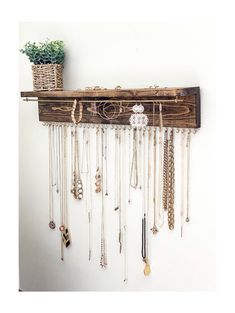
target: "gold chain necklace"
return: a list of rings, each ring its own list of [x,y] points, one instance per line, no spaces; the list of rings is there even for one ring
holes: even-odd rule
[[[168,176],[169,180],[168,191],[169,195],[168,202],[168,226],[170,230],[173,230],[174,228],[174,197],[175,177],[174,158],[174,130],[172,129],[170,130],[169,141],[169,150],[168,154],[169,160],[169,166],[168,171],[169,169]]]
[[[163,164],[163,207],[166,212],[168,209],[168,188],[169,184],[168,179],[168,153],[169,145],[168,134],[168,130],[166,127],[164,134],[164,141]]]

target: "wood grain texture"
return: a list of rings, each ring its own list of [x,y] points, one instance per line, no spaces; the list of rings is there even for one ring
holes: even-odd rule
[[[121,112],[117,114],[114,119],[107,120],[105,116],[112,116],[114,111],[119,112],[120,108],[120,103],[114,101],[127,100],[141,100],[145,109],[144,113],[148,115],[149,121],[148,126],[159,126],[159,104],[145,103],[144,100],[151,99],[171,100],[176,98],[184,101],[180,102],[162,102],[163,125],[167,127],[186,128],[200,128],[200,91],[199,87],[193,87],[191,88],[154,88],[136,89],[106,90],[70,91],[38,92],[22,92],[21,97],[37,97],[39,109],[39,120],[47,122],[71,122],[71,110],[74,99],[81,100],[95,100],[100,102],[97,108],[99,114],[94,114],[90,111],[91,103],[84,103],[83,108],[83,116],[81,123],[109,124],[122,125],[129,125],[129,119],[132,112],[132,106],[135,104],[126,102],[122,104]],[[77,120],[79,110],[78,105],[74,115]],[[105,100],[113,100],[113,103],[105,103]],[[105,108],[105,115],[103,111]]]

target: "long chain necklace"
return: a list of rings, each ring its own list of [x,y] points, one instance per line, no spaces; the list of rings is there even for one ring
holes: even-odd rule
[[[127,282],[128,278],[127,267],[127,226],[126,207],[127,207],[126,196],[125,189],[126,191],[126,181],[123,179],[122,185],[123,184],[122,196],[123,204],[122,208],[123,222],[123,242],[124,260],[124,282]],[[126,153],[126,132],[124,128],[124,135],[122,139],[123,143],[123,147],[122,154],[125,155]],[[125,177],[125,173],[126,169],[125,167],[126,163],[124,162],[120,164],[122,164],[122,173],[121,177]]]
[[[188,222],[190,221],[189,214],[189,189],[190,180],[189,182],[190,172],[190,144],[191,134],[190,130],[188,130],[187,137],[186,145],[187,161],[187,167],[186,165],[187,173],[187,189],[186,196],[187,194],[186,201],[186,222]]]
[[[51,229],[55,229],[56,226],[54,220],[54,209],[53,192],[53,175],[52,171],[53,167],[52,160],[52,138],[51,125],[48,126],[49,144],[49,226]]]
[[[122,133],[119,129],[118,142],[118,149],[119,155],[118,159],[119,179],[118,185],[119,193],[118,192],[119,200],[118,199],[119,206],[118,204],[119,210],[119,235],[118,239],[119,243],[119,251],[121,254],[122,250],[122,213],[122,189],[122,168],[121,163],[122,165],[121,158],[122,154],[121,147],[122,139],[121,137]]]
[[[130,186],[136,189],[137,188],[139,179],[138,178],[138,169],[137,152],[137,129],[134,128],[133,131],[133,153],[132,158],[131,171],[130,182]]]
[[[157,140],[156,131],[156,127],[154,130],[153,146],[154,152],[153,156],[154,160],[154,171],[153,176],[154,174],[153,191],[153,203],[154,209],[153,224],[153,228],[152,226],[151,230],[154,235],[157,234],[158,230],[157,226],[156,225],[156,161],[157,163],[156,159],[157,155],[156,157]]]
[[[58,156],[59,158],[58,151],[58,135],[57,137],[58,131],[58,125],[56,125],[55,128],[55,158],[56,174],[56,191],[58,195],[59,191],[59,187],[60,189],[59,184],[59,161]]]
[[[92,250],[92,212],[93,208],[92,193],[92,184],[91,165],[91,153],[90,148],[91,150],[91,144],[89,144],[90,140],[90,133],[88,130],[87,135],[86,141],[87,143],[87,161],[90,166],[89,171],[89,176],[87,172],[86,183],[87,188],[86,193],[86,202],[88,218],[89,228],[89,246],[88,257],[89,261],[91,260]],[[88,205],[88,196],[90,200],[89,203]],[[89,191],[88,193],[88,189],[90,189]],[[89,184],[88,182],[89,179]]]
[[[145,152],[143,155],[143,198],[142,196],[143,202],[143,208],[142,227],[142,257],[144,264],[145,262],[144,274],[145,276],[149,275],[151,271],[150,266],[148,255],[148,241],[147,230],[148,220],[148,216],[146,208],[146,169],[145,171],[146,163],[146,154]],[[145,151],[146,145],[146,141],[145,130],[144,128],[143,135],[143,145],[144,153]]]
[[[105,234],[105,212],[104,193],[104,188],[102,188],[102,206],[101,225],[101,251],[100,266],[104,269],[107,265],[106,245]],[[101,169],[102,185],[103,187],[104,179],[103,171],[104,165],[103,167],[104,159],[104,131],[102,128],[101,132],[101,136],[102,154]]]
[[[61,224],[59,228],[61,232],[61,260],[65,259],[64,258],[64,254],[63,249],[64,245],[66,248],[71,244],[70,233],[69,235],[68,224],[68,216],[67,195],[67,126],[62,126],[60,134],[59,139],[61,143],[60,146],[61,146],[60,161],[60,184],[61,188],[60,207],[61,213],[60,211],[61,219]]]
[[[158,221],[157,223],[158,227],[162,227],[164,223],[164,215],[162,203],[162,185],[163,181],[162,177],[163,175],[162,156],[162,129],[163,125],[162,118],[162,109],[161,102],[159,106],[160,118],[159,136],[158,145],[158,186],[157,205],[157,209],[158,213],[157,218],[158,216]]]
[[[102,180],[101,174],[99,158],[100,157],[99,152],[100,151],[99,146],[100,146],[99,139],[99,127],[97,127],[96,134],[96,167],[95,184],[96,187],[95,190],[96,193],[100,193],[103,188],[103,184],[101,187],[101,178]]]
[[[163,165],[163,198],[162,200],[163,204],[163,208],[166,212],[168,209],[168,184],[169,186],[168,177],[168,155],[169,145],[168,134],[168,130],[166,127],[164,134],[164,148]]]
[[[168,193],[169,191],[168,208],[168,226],[170,230],[173,230],[174,228],[174,197],[175,177],[174,158],[174,130],[172,129],[170,130],[169,141],[169,186]]]
[[[181,239],[183,236],[183,227],[184,223],[185,205],[185,135],[184,130],[182,130],[181,137],[181,208],[180,212],[181,226]]]

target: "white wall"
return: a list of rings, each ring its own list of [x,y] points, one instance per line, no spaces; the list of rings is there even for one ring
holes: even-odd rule
[[[19,47],[28,41],[41,41],[47,38],[64,40],[66,47],[66,60],[64,74],[64,89],[74,89],[97,85],[110,88],[120,85],[124,87],[147,87],[154,84],[171,87],[201,86],[202,128],[193,138],[192,144],[191,177],[191,223],[185,226],[185,237],[180,240],[179,213],[179,198],[180,186],[176,184],[177,197],[176,202],[177,225],[173,232],[169,232],[166,225],[156,237],[151,239],[151,252],[152,274],[146,278],[143,274],[143,265],[140,254],[140,238],[141,208],[133,204],[128,210],[128,247],[129,280],[127,284],[123,284],[123,258],[118,254],[117,233],[117,216],[113,209],[113,189],[107,203],[108,269],[101,270],[99,264],[99,228],[100,206],[99,199],[94,195],[95,203],[94,214],[93,259],[89,263],[87,259],[87,216],[83,205],[69,197],[69,214],[73,243],[70,249],[65,252],[65,262],[59,261],[59,232],[48,229],[48,144],[47,129],[38,122],[37,102],[27,103],[20,100],[20,218],[20,288],[24,290],[95,290],[131,291],[146,290],[171,290],[175,291],[190,290],[211,290],[215,288],[215,236],[214,169],[216,165],[213,155],[215,124],[214,74],[215,49],[214,26],[206,23],[189,23],[185,24],[171,23],[107,23],[20,23]],[[20,55],[20,90],[32,90],[32,82],[30,64],[24,55]],[[176,178],[180,176],[179,169],[179,154],[177,154],[178,161]],[[109,157],[110,163],[114,152],[110,152]],[[110,180],[113,172],[110,168]]]

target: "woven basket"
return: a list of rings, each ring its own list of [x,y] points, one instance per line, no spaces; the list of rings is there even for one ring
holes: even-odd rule
[[[32,65],[33,81],[33,87],[34,91],[38,91],[57,90],[63,90],[63,66],[59,64],[44,64],[40,65]]]

